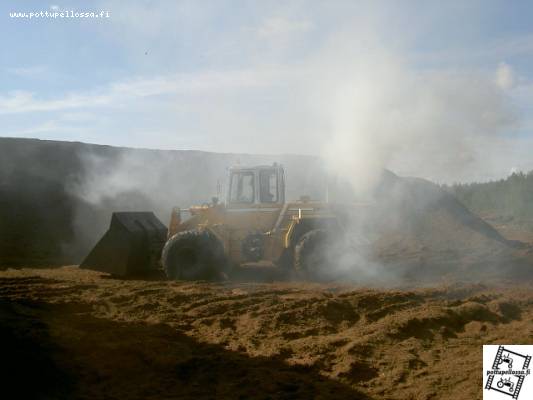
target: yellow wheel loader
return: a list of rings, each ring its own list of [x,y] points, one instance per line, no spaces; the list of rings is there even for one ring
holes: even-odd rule
[[[129,276],[142,275],[162,268],[169,279],[190,280],[216,280],[231,276],[232,270],[260,265],[293,271],[308,279],[319,279],[326,273],[328,250],[345,230],[346,221],[354,211],[353,204],[349,207],[314,201],[303,195],[298,201],[285,202],[284,168],[280,165],[248,167],[238,166],[229,169],[227,197],[223,203],[214,198],[210,204],[183,209],[173,208],[168,230],[151,212],[118,212],[113,214],[110,228],[82,263],[80,267],[109,273],[119,276]]]

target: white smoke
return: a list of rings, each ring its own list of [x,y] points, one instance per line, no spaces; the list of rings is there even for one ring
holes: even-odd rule
[[[388,168],[403,174],[415,175],[445,182],[479,178],[481,171],[493,173],[490,156],[501,150],[501,144],[516,125],[516,114],[503,91],[512,85],[512,71],[506,63],[499,66],[496,83],[492,74],[478,71],[428,70],[416,69],[401,52],[376,42],[359,42],[356,35],[343,34],[321,51],[312,74],[318,101],[315,105],[326,128],[323,154],[332,170],[348,179],[357,191],[365,191],[373,186],[383,168]]]
[[[309,61],[305,75],[315,115],[325,132],[321,135],[322,155],[331,172],[350,184],[357,197],[370,199],[386,168],[403,175],[412,175],[443,182],[477,179],[494,173],[499,166],[493,165],[492,156],[501,151],[507,140],[507,135],[517,127],[517,115],[505,92],[513,86],[513,69],[505,63],[498,66],[495,80],[493,71],[449,69],[424,69],[416,66],[402,49],[379,40],[376,33],[367,24],[364,28],[336,33]],[[344,241],[330,249],[328,256],[331,277],[371,284],[393,284],[401,281],[402,271],[386,266],[376,258],[372,248],[369,227],[384,222],[374,214],[374,220],[360,221],[349,221]],[[386,205],[382,205],[382,218],[386,221],[384,234],[389,235],[395,230],[393,221],[408,221],[411,217],[403,206],[410,195],[402,191],[398,193],[391,191]],[[417,193],[416,200],[420,206],[417,212],[425,213],[427,208],[439,193]],[[411,236],[414,246],[419,237]]]

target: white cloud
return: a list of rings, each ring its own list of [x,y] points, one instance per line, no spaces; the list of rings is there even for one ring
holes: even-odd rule
[[[51,99],[38,99],[34,93],[26,91],[12,91],[0,97],[0,114],[59,111],[63,110],[77,108],[110,107],[119,107],[125,104],[142,98],[166,95],[208,95],[223,91],[233,91],[268,86],[276,79],[280,79],[280,70],[271,68],[262,70],[207,71],[184,74],[176,74],[147,78],[135,78],[113,83],[105,87],[87,92],[75,92]]]
[[[56,133],[61,130],[61,126],[54,120],[50,120],[43,122],[29,128],[18,131],[16,135],[24,136],[40,134],[45,133]]]
[[[312,28],[312,24],[310,21],[306,20],[297,21],[288,19],[283,17],[271,17],[264,20],[261,26],[257,30],[260,37],[264,37],[269,38],[284,35],[282,36],[304,33],[308,31]]]
[[[44,78],[50,73],[47,67],[43,65],[35,65],[33,66],[23,66],[8,68],[6,68],[6,71],[11,74],[21,78],[29,78],[31,79]]]
[[[488,40],[476,44],[475,47],[469,46],[450,46],[443,49],[438,47],[434,50],[430,49],[416,54],[417,59],[423,62],[429,62],[442,66],[446,65],[454,67],[465,67],[465,65],[475,65],[479,66],[488,63],[492,63],[496,60],[509,59],[519,57],[528,57],[533,55],[533,34],[517,34],[517,35]]]
[[[522,34],[503,38],[488,43],[485,47],[480,49],[480,53],[488,55],[498,56],[502,58],[506,58],[514,56],[524,56],[533,54],[533,34]]]
[[[495,79],[496,83],[501,89],[506,90],[511,89],[515,84],[515,74],[513,68],[508,64],[502,61],[498,66],[496,73],[496,77]]]
[[[63,110],[67,109],[85,107],[91,107],[109,105],[110,99],[108,96],[99,94],[69,94],[63,97],[55,99],[45,100],[35,98],[34,93],[25,91],[14,91],[0,97],[0,114],[9,114],[39,112],[47,112]]]

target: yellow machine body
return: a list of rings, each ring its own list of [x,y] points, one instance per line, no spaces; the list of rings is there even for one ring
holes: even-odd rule
[[[311,229],[326,225],[330,226],[338,224],[338,218],[328,203],[311,201],[303,196],[301,200],[292,202],[285,202],[284,172],[281,165],[248,168],[236,167],[230,169],[229,179],[230,184],[225,204],[214,203],[210,205],[191,207],[185,210],[173,209],[169,228],[169,237],[179,232],[192,229],[209,230],[223,243],[225,254],[233,264],[239,264],[262,261],[277,264],[300,236]],[[240,196],[234,185],[242,184],[242,177],[248,177],[252,187],[248,196]],[[248,238],[254,238],[256,245],[262,247],[256,254],[250,254],[246,247]],[[269,179],[270,194],[265,202],[265,196],[262,192],[262,179]],[[189,218],[184,220],[185,214],[189,214]]]

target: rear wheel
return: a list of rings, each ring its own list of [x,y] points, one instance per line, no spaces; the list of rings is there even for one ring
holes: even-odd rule
[[[168,278],[175,280],[216,280],[223,279],[227,270],[227,261],[224,255],[224,250],[221,242],[212,234],[207,231],[200,231],[192,230],[177,233],[168,240],[163,249],[161,258],[163,267]]]
[[[328,254],[331,242],[331,236],[326,230],[316,229],[306,233],[300,238],[295,247],[294,254],[294,267],[297,274],[306,279],[318,281],[328,280],[330,275],[328,265]]]

